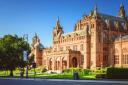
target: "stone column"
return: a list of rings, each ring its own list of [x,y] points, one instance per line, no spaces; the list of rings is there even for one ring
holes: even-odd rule
[[[122,67],[122,40],[120,36],[120,42],[119,55],[119,66]]]
[[[78,52],[77,57],[78,68],[79,66],[80,68],[80,58],[81,56]]]
[[[71,56],[67,56],[67,69],[69,69],[70,65],[70,58],[69,57]]]
[[[46,67],[49,71],[49,62],[48,64],[49,61],[47,57],[46,62]]]
[[[60,69],[58,69],[62,71],[63,70],[62,67],[63,66],[62,63],[63,65],[62,61],[63,57],[61,58],[60,56]]]
[[[53,58],[52,61],[52,69],[54,72],[55,68],[55,58]]]

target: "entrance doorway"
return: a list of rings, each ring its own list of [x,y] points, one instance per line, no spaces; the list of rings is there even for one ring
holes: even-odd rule
[[[77,67],[77,58],[75,57],[73,57],[72,60],[73,67]]]

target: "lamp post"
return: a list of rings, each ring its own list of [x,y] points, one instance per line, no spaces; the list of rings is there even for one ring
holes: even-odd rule
[[[35,80],[36,70],[35,72],[36,65],[35,60],[32,64],[32,66],[34,69],[34,78]]]
[[[26,60],[27,64],[26,69],[26,78],[28,78],[28,51],[26,51]],[[23,39],[27,40],[25,41],[28,42],[28,34],[24,34],[23,37]],[[26,44],[27,48],[28,48],[27,42]]]

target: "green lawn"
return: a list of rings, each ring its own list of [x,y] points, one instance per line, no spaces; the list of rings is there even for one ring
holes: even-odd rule
[[[31,78],[37,77],[40,78],[44,78],[49,79],[47,78],[54,79],[73,79],[73,71],[66,72],[59,74],[51,73],[53,74],[43,73],[37,68],[36,70],[36,74],[34,77],[34,69],[28,70],[28,77]],[[79,73],[79,78],[82,79],[96,79],[96,76],[95,78],[96,74],[96,73],[92,71],[91,73],[86,73],[81,71],[77,73]],[[20,70],[19,69],[15,69],[17,70],[13,71],[14,75],[14,77],[20,77]],[[7,71],[0,71],[0,76],[9,76],[9,73],[11,72]],[[26,71],[24,71],[24,78],[26,75]]]

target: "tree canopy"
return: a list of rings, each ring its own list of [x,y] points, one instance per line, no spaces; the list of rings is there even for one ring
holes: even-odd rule
[[[25,39],[21,37],[19,37],[16,35],[5,35],[4,37],[0,39],[0,68],[4,68],[2,69],[6,70],[4,69],[12,71],[10,73],[11,76],[13,76],[13,70],[17,67],[23,67],[25,66],[25,62],[23,60],[23,51],[27,50],[29,53],[29,45]]]

